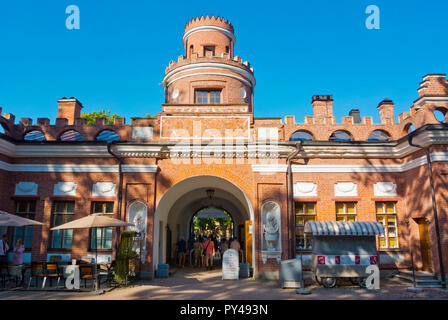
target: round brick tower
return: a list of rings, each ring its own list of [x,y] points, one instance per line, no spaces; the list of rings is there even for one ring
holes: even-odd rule
[[[237,106],[249,112],[253,111],[252,103],[255,84],[254,72],[247,61],[243,62],[241,58],[234,55],[234,45],[236,41],[232,24],[223,18],[217,17],[202,16],[191,20],[186,25],[183,38],[185,50],[185,55],[179,57],[177,62],[171,61],[165,72],[163,83],[165,87],[165,106],[174,105],[211,105],[220,108],[222,112],[226,112],[226,107]]]

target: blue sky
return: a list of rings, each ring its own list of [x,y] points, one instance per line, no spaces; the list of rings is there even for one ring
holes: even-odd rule
[[[237,40],[235,52],[254,67],[257,82],[254,101],[255,117],[295,115],[298,122],[303,122],[304,115],[312,115],[311,96],[315,94],[333,94],[335,115],[338,123],[353,108],[360,108],[362,116],[372,115],[378,123],[377,105],[384,97],[395,101],[396,116],[409,108],[417,97],[417,89],[424,75],[431,73],[446,73],[448,69],[448,49],[446,16],[448,12],[448,0],[411,1],[383,0],[356,1],[340,0],[232,2],[218,1],[160,1],[48,0],[30,1],[17,0],[0,2],[0,104],[4,112],[13,113],[17,119],[47,117],[54,123],[57,115],[57,98],[74,96],[83,103],[85,112],[108,109],[125,117],[128,124],[131,117],[160,113],[164,90],[160,84],[167,64],[184,53],[181,39],[186,21],[203,14],[223,16],[233,23]],[[380,30],[369,30],[365,27],[366,7],[372,3],[380,8]],[[65,26],[66,15],[65,10],[68,5],[77,5],[80,10],[80,30],[68,30]]]

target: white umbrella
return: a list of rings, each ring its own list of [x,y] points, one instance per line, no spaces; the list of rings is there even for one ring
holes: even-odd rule
[[[0,210],[0,226],[19,227],[33,225],[43,225],[43,223],[33,220],[25,218],[12,214],[10,214],[6,212]]]
[[[96,214],[91,214],[85,217],[66,223],[56,227],[51,228],[51,230],[76,229],[85,228],[94,228],[111,227],[134,226],[134,224],[117,219],[109,217],[100,213]]]
[[[85,217],[66,223],[56,227],[51,228],[51,230],[77,229],[88,228],[95,228],[95,235],[96,233],[96,228],[111,227],[134,226],[136,226],[132,223],[126,222],[121,220],[109,217],[99,213],[100,214],[91,214]],[[97,285],[98,287],[97,278],[97,244],[95,244],[95,289],[97,292]]]

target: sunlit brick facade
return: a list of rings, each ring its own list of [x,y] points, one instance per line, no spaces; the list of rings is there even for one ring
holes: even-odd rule
[[[173,261],[175,242],[182,236],[189,237],[191,216],[206,205],[219,206],[231,214],[235,224],[235,234],[243,242],[244,256],[259,277],[276,277],[280,260],[295,257],[297,253],[309,254],[309,248],[301,236],[302,223],[313,220],[380,221],[386,226],[386,236],[378,240],[382,270],[393,270],[410,267],[409,249],[411,244],[417,268],[439,273],[440,261],[428,167],[424,150],[410,145],[409,140],[429,148],[433,170],[443,266],[448,267],[448,125],[448,83],[444,74],[429,74],[423,77],[417,96],[409,111],[395,117],[393,101],[385,99],[378,104],[380,123],[374,123],[371,116],[360,116],[356,109],[339,121],[333,114],[333,96],[313,94],[309,111],[303,122],[297,122],[294,116],[260,118],[254,116],[253,96],[256,85],[254,71],[250,64],[234,54],[235,44],[234,27],[227,20],[208,16],[191,20],[186,25],[183,40],[186,52],[166,67],[163,80],[165,100],[158,115],[152,118],[115,118],[113,125],[100,118],[92,126],[80,117],[83,105],[74,97],[58,99],[58,117],[55,122],[45,118],[16,120],[5,105],[1,112],[0,122],[4,132],[0,137],[0,210],[22,214],[18,207],[26,202],[34,202],[35,209],[27,214],[45,225],[33,229],[27,250],[30,260],[46,260],[51,255],[66,255],[77,259],[92,253],[89,230],[74,230],[72,234],[53,234],[49,229],[56,223],[55,216],[80,218],[92,212],[94,203],[113,203],[111,215],[126,220],[144,212],[146,244],[143,260],[144,276],[153,277],[157,264]],[[280,232],[276,250],[267,250],[263,238],[264,206],[271,201],[279,208]],[[111,249],[106,246],[99,254],[114,256],[116,235],[114,230]],[[3,230],[12,239],[18,236],[13,228]],[[214,199],[207,199],[207,189],[215,190]],[[287,172],[290,157],[291,177]]]

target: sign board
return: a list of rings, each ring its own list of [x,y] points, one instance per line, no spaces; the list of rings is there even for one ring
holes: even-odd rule
[[[239,278],[239,256],[237,251],[233,249],[229,249],[224,252],[222,263],[222,279],[225,280],[238,280]]]

